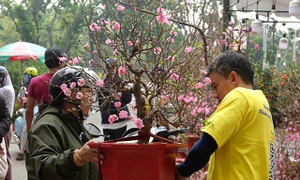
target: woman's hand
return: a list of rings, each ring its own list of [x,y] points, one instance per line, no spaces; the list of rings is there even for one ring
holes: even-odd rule
[[[78,159],[80,163],[80,161],[87,162],[91,162],[95,164],[96,165],[98,165],[98,158],[100,158],[100,162],[102,165],[104,157],[102,153],[101,155],[100,152],[98,152],[97,148],[92,148],[88,145],[92,143],[98,143],[92,139],[83,145],[79,150],[75,150],[74,153],[74,158],[76,164],[79,165],[76,162],[77,161],[78,163]]]

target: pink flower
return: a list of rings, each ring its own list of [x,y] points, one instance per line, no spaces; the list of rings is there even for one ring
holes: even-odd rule
[[[73,89],[76,87],[76,84],[77,83],[73,82],[70,84],[70,88]]]
[[[104,80],[100,80],[102,79],[96,81],[96,85],[99,87],[104,87],[104,83],[105,85]]]
[[[249,44],[252,45],[253,44],[253,40],[249,40]]]
[[[157,11],[159,14],[159,16],[156,16],[156,19],[159,24],[163,24],[163,23],[167,24],[171,23],[169,21],[170,17],[165,14],[164,9],[159,7],[158,9],[157,7]]]
[[[109,25],[110,23],[110,22],[102,19],[102,21],[105,25]]]
[[[170,37],[168,37],[167,40],[169,43],[174,43],[174,39]]]
[[[126,68],[122,66],[120,66],[118,71],[119,73],[119,75],[125,75],[126,73]]]
[[[118,110],[121,106],[121,102],[118,101],[114,103],[114,105]]]
[[[64,82],[60,87],[63,92],[66,96],[70,96],[71,95],[71,91]]]
[[[89,65],[92,66],[93,66],[95,62],[93,61],[95,60],[91,59],[89,61]]]
[[[170,35],[175,36],[177,36],[177,32],[175,31],[170,31]]]
[[[120,92],[116,94],[115,99],[115,100],[119,100],[118,101],[121,99],[122,95],[122,92],[121,94]]]
[[[133,45],[132,41],[127,41],[128,46],[132,46]]]
[[[154,54],[159,55],[161,52],[161,48],[159,47],[155,47],[154,50]]]
[[[108,119],[109,123],[111,124],[118,120],[118,116],[114,114],[112,115],[110,115]]]
[[[60,62],[64,62],[68,60],[66,57],[58,57],[58,58]]]
[[[201,70],[201,72],[205,75],[207,75],[207,72],[205,70]],[[204,62],[204,61],[203,60],[203,62]]]
[[[185,48],[185,53],[187,54],[193,51],[193,47],[189,47]]]
[[[67,89],[67,84],[64,83],[60,86],[61,90]]]
[[[118,22],[114,21],[111,23],[113,24],[113,28],[116,30],[120,30],[121,28],[121,26]]]
[[[255,50],[259,50],[259,44],[255,44]]]
[[[113,52],[113,55],[115,55],[119,52],[118,51],[116,48]]]
[[[201,83],[197,83],[195,86],[196,86],[196,88],[200,89],[205,86]]]
[[[195,98],[190,96],[188,96],[184,98],[184,102],[187,104],[193,101],[194,101]]]
[[[86,49],[88,48],[88,44],[87,43],[83,45],[83,48]]]
[[[70,96],[71,94],[71,90],[69,88],[65,88],[64,90],[63,88],[63,92],[66,96]]]
[[[140,129],[144,127],[144,125],[142,119],[138,118],[137,118],[134,123],[135,123],[136,126]]]
[[[91,31],[99,31],[100,29],[100,25],[99,27],[96,23],[92,23],[89,27]]]
[[[172,62],[176,61],[174,60],[176,59],[172,56],[168,56],[167,59],[168,60]]]
[[[203,81],[205,82],[205,85],[207,85],[211,83],[211,79],[207,77],[205,77]]]
[[[231,20],[229,23],[230,27],[231,26],[234,24]]]
[[[77,92],[76,95],[76,99],[81,99],[83,97],[83,93],[81,92]]]
[[[75,64],[78,63],[80,63],[82,59],[82,58],[77,56],[77,57],[74,58],[73,61]]]
[[[117,8],[118,11],[124,11],[125,9],[125,7],[121,5],[118,5]]]
[[[108,38],[105,42],[107,45],[110,45],[114,42],[112,40]]]
[[[93,52],[93,54],[97,54],[97,50],[93,50],[92,54]]]
[[[82,78],[80,78],[77,83],[79,85],[77,86],[83,87],[85,83],[85,80]]]
[[[179,75],[178,75],[174,73],[170,76],[170,80],[173,81],[177,81],[179,79]]]
[[[184,95],[179,95],[178,97],[178,101],[182,102],[184,98]]]
[[[68,63],[71,67],[72,66],[74,65],[74,62],[71,60],[69,60]]]
[[[191,113],[195,118],[198,114],[196,109],[193,109]]]
[[[128,112],[124,110],[121,110],[119,113],[119,118],[124,119],[124,118],[128,118]]]

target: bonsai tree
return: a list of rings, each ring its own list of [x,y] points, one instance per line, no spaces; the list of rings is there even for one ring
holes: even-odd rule
[[[103,104],[119,98],[122,90],[130,91],[134,95],[137,118],[134,120],[139,128],[148,133],[154,123],[170,128],[175,127],[183,127],[192,133],[198,133],[203,121],[209,116],[216,106],[216,102],[212,100],[210,89],[210,79],[205,77],[206,73],[205,69],[209,62],[227,46],[232,43],[238,45],[240,39],[236,40],[223,33],[216,2],[204,3],[178,3],[151,1],[115,1],[102,4],[101,17],[91,24],[87,24],[88,28],[81,31],[84,36],[77,47],[83,53],[79,53],[68,61],[69,65],[77,64],[86,65],[95,70],[101,72],[101,79],[94,83],[99,92],[100,97],[105,98],[101,92],[108,90],[110,95]],[[127,115],[120,111],[119,114],[113,114],[109,117],[111,122],[117,121],[118,117]],[[120,80],[116,81],[112,75],[117,72]],[[93,17],[86,15],[86,22]]]

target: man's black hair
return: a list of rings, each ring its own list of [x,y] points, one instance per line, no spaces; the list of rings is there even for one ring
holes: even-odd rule
[[[248,59],[246,56],[237,52],[231,51],[226,51],[226,52],[218,56],[214,59],[212,64],[208,67],[207,74],[208,77],[212,72],[216,72],[226,78],[227,78],[231,71],[235,71],[238,75],[240,75],[244,83],[253,85],[254,83],[254,72]]]
[[[62,49],[56,46],[55,46],[48,48],[45,53],[45,62],[46,66],[50,69],[51,68],[55,68],[59,66],[60,64],[59,57],[66,57],[66,55],[62,50]]]

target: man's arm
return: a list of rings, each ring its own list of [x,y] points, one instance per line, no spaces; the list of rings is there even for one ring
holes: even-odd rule
[[[31,127],[34,115],[34,111],[35,99],[29,96],[28,95],[26,109],[25,117],[27,132],[28,133]]]
[[[180,175],[184,177],[188,177],[190,176],[195,172],[203,168],[207,163],[208,162],[211,155],[216,149],[217,151],[218,146],[216,142],[209,134],[205,133],[203,133],[200,140],[193,146],[184,162],[177,166],[177,169]]]

